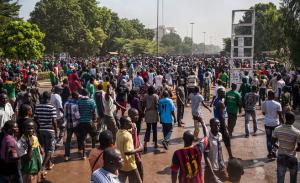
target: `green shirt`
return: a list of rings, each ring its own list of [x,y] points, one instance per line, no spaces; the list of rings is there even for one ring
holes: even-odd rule
[[[90,95],[90,97],[92,97],[94,93],[94,85],[90,83],[89,83],[86,88],[88,91]]]
[[[5,89],[7,90],[7,94],[8,98],[12,99],[16,97],[15,87],[15,83],[11,81],[7,81],[5,85]]]
[[[224,83],[226,83],[228,80],[228,75],[225,73],[223,73],[220,77],[221,81]]]
[[[50,79],[51,83],[55,83],[56,81],[55,75],[53,71],[51,71],[49,75],[50,75]]]
[[[226,108],[227,112],[234,115],[237,115],[240,103],[241,103],[241,95],[236,91],[232,91],[232,90],[228,92],[227,92],[225,100]]]
[[[246,93],[250,92],[251,91],[251,87],[250,84],[246,83],[242,83],[242,85],[240,87],[239,91],[243,97],[247,94]]]

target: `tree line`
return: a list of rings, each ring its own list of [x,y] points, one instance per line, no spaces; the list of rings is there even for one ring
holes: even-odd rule
[[[272,3],[259,3],[249,9],[255,9],[255,16],[256,20],[255,25],[255,38],[254,53],[258,59],[264,52],[273,51],[272,56],[277,58],[283,62],[288,63],[292,62],[296,66],[300,67],[300,3],[296,0],[281,0],[280,7],[278,8]],[[223,41],[224,48],[223,49],[223,54],[229,55],[231,50],[231,38],[224,38]],[[250,15],[246,14],[241,21],[247,21]]]

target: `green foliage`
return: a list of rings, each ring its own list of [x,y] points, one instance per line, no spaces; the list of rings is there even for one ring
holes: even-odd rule
[[[231,38],[223,38],[223,43],[224,47],[223,50],[225,53],[226,54],[230,54],[231,50]]]
[[[25,60],[34,59],[38,59],[43,56],[43,52],[45,48],[41,42],[44,38],[44,34],[40,31],[37,25],[24,21],[12,21],[6,25],[0,33],[1,40],[0,41],[0,47],[2,51],[3,56],[7,58]]]
[[[282,15],[275,5],[272,3],[259,3],[249,9],[255,9],[255,40],[254,50],[255,54],[259,54],[263,51],[267,51],[278,50],[283,47],[285,47],[286,43],[284,37],[283,28],[281,25],[281,19]],[[249,27],[240,27],[236,30],[236,34],[251,34]],[[251,13],[246,13],[240,23],[249,23],[251,20]],[[226,47],[226,51],[229,49]]]
[[[14,20],[18,18],[19,11],[20,9],[20,4],[19,6],[17,2],[10,2],[13,0],[0,0],[0,29],[2,29],[9,21]]]
[[[145,39],[133,39],[135,40],[131,40],[126,44],[124,46],[124,53],[131,54],[131,55],[135,55],[142,54],[151,55],[155,53],[155,49],[156,43],[152,41]]]
[[[161,43],[163,47],[164,47],[166,52],[169,54],[176,55],[174,54],[179,54],[180,52],[182,42],[181,38],[178,34],[174,33],[171,33],[164,35],[161,40]]]
[[[31,14],[31,18],[30,21],[37,24],[46,35],[44,42],[47,53],[53,53],[68,52],[72,55],[77,56],[90,56],[98,53],[106,37],[103,29],[101,28],[103,23],[100,14],[100,10],[97,6],[97,2],[94,0],[42,0],[36,4],[35,9]]]
[[[282,17],[282,21],[281,21],[284,28],[284,32],[287,40],[290,54],[290,58],[293,62],[296,67],[300,67],[300,5],[298,0],[282,0],[281,7]]]

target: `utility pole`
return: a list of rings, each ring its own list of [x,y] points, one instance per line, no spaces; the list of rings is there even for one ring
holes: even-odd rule
[[[194,22],[189,23],[191,24],[191,53],[193,56],[193,28]]]
[[[159,28],[159,0],[157,0],[157,22],[156,37],[156,45],[157,43],[156,48],[156,52],[158,58],[159,55],[159,42],[158,38]]]
[[[204,38],[204,47],[203,56],[205,59],[205,36],[206,32],[203,32]]]

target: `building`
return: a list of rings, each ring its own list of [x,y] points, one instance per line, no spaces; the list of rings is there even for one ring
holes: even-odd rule
[[[161,41],[162,37],[166,34],[173,33],[177,33],[175,28],[173,27],[166,27],[163,25],[162,25],[158,27],[158,38],[159,42]],[[154,29],[153,29],[155,34],[154,39],[155,40],[156,40],[156,36],[157,32],[156,28]]]

